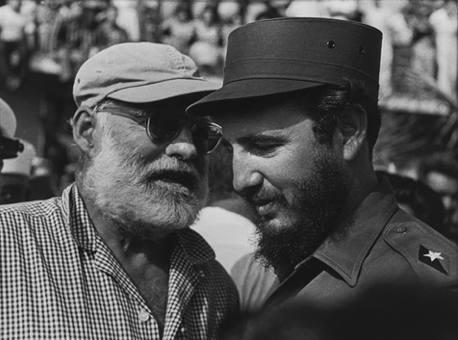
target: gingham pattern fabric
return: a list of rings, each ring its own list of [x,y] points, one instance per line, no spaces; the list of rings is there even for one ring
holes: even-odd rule
[[[158,327],[153,315],[135,286],[95,230],[76,187],[74,184],[66,189],[61,198],[19,204],[0,207],[0,339],[160,339]],[[238,297],[236,289],[226,272],[214,259],[214,253],[205,241],[191,229],[178,232],[176,246],[171,261],[167,310],[163,339],[215,339],[218,327],[223,319],[238,309]]]

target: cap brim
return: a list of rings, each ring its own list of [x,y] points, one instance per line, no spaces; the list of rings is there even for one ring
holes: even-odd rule
[[[196,79],[174,79],[158,83],[122,89],[107,95],[107,98],[109,98],[132,103],[145,103],[168,99],[192,94],[196,95],[200,94],[204,96],[220,88],[220,85],[209,81]]]
[[[188,107],[187,112],[192,115],[208,115],[207,111],[217,104],[222,104],[223,102],[240,100],[244,99],[261,97],[269,95],[291,92],[303,89],[316,87],[324,85],[323,83],[278,79],[246,79],[248,80],[239,81],[227,84],[218,90],[211,93]],[[216,110],[212,110],[212,116],[219,111]]]

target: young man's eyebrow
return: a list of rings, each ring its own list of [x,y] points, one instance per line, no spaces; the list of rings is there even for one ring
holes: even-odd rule
[[[283,142],[287,140],[287,138],[281,135],[258,133],[259,134],[254,134],[246,136],[241,137],[237,139],[237,142],[242,143],[256,142],[257,143],[274,143]]]

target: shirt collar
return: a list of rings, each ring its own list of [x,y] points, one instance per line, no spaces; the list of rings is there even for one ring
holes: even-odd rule
[[[92,252],[96,252],[97,234],[90,217],[87,211],[83,200],[75,183],[73,183],[62,192],[62,201],[64,220],[70,229],[74,239],[79,246],[87,251]]]
[[[96,252],[98,234],[95,229],[88,213],[85,207],[84,202],[75,183],[64,190],[62,196],[64,220],[71,230],[74,239],[79,246],[87,251]],[[199,265],[209,261],[215,259],[215,254],[213,250],[203,238],[196,232],[188,228],[177,232],[177,240],[186,257],[192,265]]]
[[[356,285],[361,267],[371,248],[381,233],[391,217],[397,209],[396,201],[392,193],[392,188],[384,177],[379,183],[375,190],[367,196],[356,210],[354,214],[342,224],[343,227],[346,223],[349,227],[343,232],[341,232],[342,228],[338,228],[339,232],[330,236],[319,248],[313,255],[333,269],[351,286]]]

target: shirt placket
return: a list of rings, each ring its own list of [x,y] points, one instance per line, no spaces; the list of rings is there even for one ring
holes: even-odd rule
[[[197,270],[188,262],[184,258],[184,254],[177,249],[172,257],[172,265],[170,271],[169,287],[165,327],[163,340],[182,339],[186,339],[193,334],[188,334],[184,323],[185,315],[187,307],[196,291],[200,280],[205,277],[203,270]],[[195,315],[195,323],[202,323],[201,315]],[[202,325],[203,329],[207,325]]]
[[[111,276],[128,295],[134,306],[135,311],[137,314],[139,328],[141,331],[142,339],[159,339],[159,327],[150,309],[136,287],[126,273],[121,267],[105,244],[104,244],[102,240],[98,239],[97,250],[95,258],[96,267],[101,271]]]

